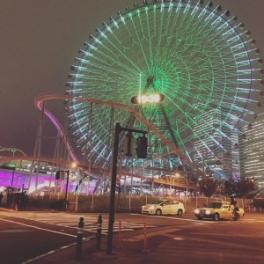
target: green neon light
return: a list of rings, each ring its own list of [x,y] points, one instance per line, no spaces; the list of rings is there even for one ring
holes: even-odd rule
[[[74,96],[84,96],[130,104],[131,98],[141,94],[146,90],[166,95],[163,104],[173,131],[180,147],[187,154],[193,151],[193,144],[195,139],[206,149],[213,152],[213,145],[221,145],[219,138],[228,136],[222,129],[230,129],[236,127],[234,120],[241,121],[250,101],[250,95],[255,88],[255,83],[257,79],[257,72],[253,69],[257,63],[255,49],[251,49],[249,40],[233,18],[228,18],[212,9],[194,3],[171,2],[157,3],[139,8],[117,17],[100,29],[97,35],[89,40],[86,48],[77,59],[77,66],[74,71],[70,92]],[[129,114],[116,110],[112,121],[109,109],[96,106],[94,112],[92,128],[96,140],[86,145],[86,152],[100,160],[108,161],[111,154],[111,139],[112,133],[109,129],[110,119],[113,123],[119,122],[123,125],[133,124],[137,127],[143,127],[139,122],[133,120]],[[82,111],[89,105],[73,103],[69,114],[71,126],[75,132],[81,136],[88,134],[89,126],[83,124],[91,123],[88,110]],[[138,108],[145,117],[163,131],[167,138],[171,138],[165,119],[157,105],[143,105]],[[208,125],[208,131],[203,131],[202,127],[207,121],[212,109],[219,111],[218,120],[219,126],[215,128],[213,123]],[[150,138],[152,153],[164,154],[169,150],[154,137]],[[150,76],[154,76],[153,84],[147,88],[147,81]],[[100,158],[96,156],[97,151]]]

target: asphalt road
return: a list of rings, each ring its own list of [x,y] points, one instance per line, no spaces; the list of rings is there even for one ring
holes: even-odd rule
[[[118,260],[114,260],[109,263],[178,263],[193,263],[198,264],[203,263],[247,264],[264,263],[264,215],[249,214],[238,222],[228,221],[212,222],[214,221],[199,221],[191,216],[180,218],[165,216],[145,216],[133,214],[118,214],[116,217],[115,232],[119,232],[119,225],[121,225],[122,235],[122,243],[126,244],[126,248],[115,250],[121,253]],[[41,212],[30,212],[0,211],[0,263],[7,264],[22,263],[58,248],[74,243],[79,218],[83,216],[85,220],[85,236],[89,238],[94,236],[96,231],[97,214],[76,214]],[[148,245],[148,255],[142,255],[143,227],[145,223],[147,227]],[[103,233],[106,234],[107,226],[107,215],[103,215]],[[42,259],[33,263],[49,263]],[[94,263],[100,263],[98,257]],[[133,258],[127,257],[132,254]]]

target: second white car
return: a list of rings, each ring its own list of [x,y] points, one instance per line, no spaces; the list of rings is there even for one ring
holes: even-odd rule
[[[162,215],[175,215],[182,216],[185,212],[185,208],[183,203],[179,201],[161,201],[156,203],[150,204],[148,204],[144,206],[142,206],[141,210],[142,214]]]

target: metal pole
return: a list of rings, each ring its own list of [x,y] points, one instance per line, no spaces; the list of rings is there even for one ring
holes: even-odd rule
[[[37,157],[37,167],[35,185],[35,190],[37,190],[38,186],[39,178],[39,174],[40,158],[42,149],[43,131],[44,124],[45,110],[45,103],[43,103],[41,111],[41,117],[40,121],[39,130],[37,146],[36,153]],[[35,152],[34,154],[34,159],[35,157]]]
[[[117,168],[118,152],[119,140],[119,136],[121,129],[120,123],[116,123],[115,129],[114,144],[113,154],[112,169],[111,188],[110,192],[110,196],[109,215],[108,231],[107,244],[107,254],[111,255],[113,246],[112,244],[113,240],[113,231],[115,208],[115,194],[116,184]]]
[[[12,173],[11,183],[11,187],[13,187],[14,177],[15,172],[15,168],[13,168]]]
[[[134,166],[134,160],[132,156],[132,165],[131,178],[131,188],[130,192],[132,195],[133,189],[133,178],[134,168],[133,170]]]
[[[67,210],[68,204],[68,192],[69,178],[69,171],[70,170],[66,171],[67,175],[66,187],[65,194],[65,210]]]

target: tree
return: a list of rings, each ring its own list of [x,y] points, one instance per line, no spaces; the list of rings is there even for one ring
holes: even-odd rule
[[[252,196],[254,196],[254,192],[255,194],[257,190],[258,189],[255,181],[251,179],[247,179],[243,178],[238,182],[237,183],[237,196],[241,198]]]
[[[206,197],[210,197],[216,192],[218,185],[216,180],[215,180],[211,177],[206,177],[199,181],[199,186],[200,190]]]
[[[236,186],[235,186],[236,184],[233,179],[232,180],[226,181],[225,180],[223,191],[224,194],[230,196],[234,194],[235,192],[236,194]]]
[[[235,180],[226,181],[225,184],[224,193],[229,196],[233,194],[235,194],[237,197],[242,198],[251,196],[252,198],[257,191],[257,186],[255,181],[251,179],[245,178],[243,178],[239,180],[241,181],[233,181]]]

